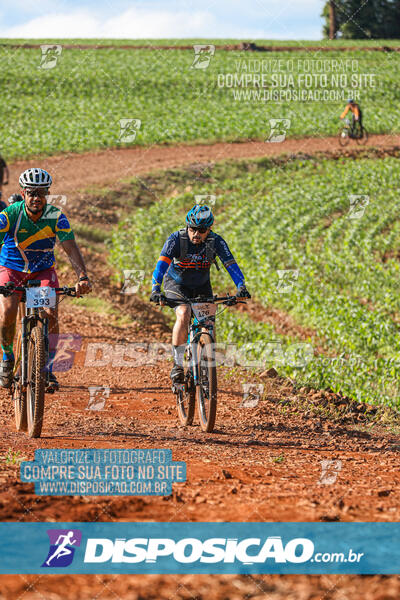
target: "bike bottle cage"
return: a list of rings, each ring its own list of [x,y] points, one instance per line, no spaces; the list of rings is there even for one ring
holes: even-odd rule
[[[206,249],[206,257],[211,266],[214,263],[218,271],[219,269],[216,259],[215,240],[215,234],[210,231],[205,241]],[[188,252],[189,238],[187,228],[179,229],[180,251],[180,257],[174,259],[174,263],[181,261],[186,257]]]

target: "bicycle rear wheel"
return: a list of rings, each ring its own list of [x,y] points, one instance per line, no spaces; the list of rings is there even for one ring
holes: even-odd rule
[[[367,143],[368,139],[368,134],[367,130],[363,127],[362,126],[359,136],[356,137],[356,140],[357,144],[361,145],[365,145]]]
[[[17,431],[27,431],[27,406],[26,391],[22,391],[21,372],[22,346],[22,337],[21,330],[18,330],[17,339],[15,347],[15,354],[16,360],[14,370],[14,378],[12,386],[12,396],[14,403],[14,407],[16,427]]]
[[[213,340],[211,336],[206,334],[202,334],[197,345],[198,371],[199,373],[199,385],[196,386],[196,391],[198,414],[202,430],[206,432],[212,432],[215,424],[217,404],[217,378]]]
[[[187,347],[185,354],[185,361],[188,361],[189,367],[185,369],[184,384],[180,386],[177,386],[177,390],[176,394],[178,414],[179,419],[182,425],[187,426],[192,425],[194,416],[195,406],[195,389],[191,365],[191,358],[190,347]]]
[[[44,369],[45,365],[45,347],[42,326],[36,325],[31,332],[28,345],[28,372],[27,401],[27,411],[28,431],[29,437],[40,437],[42,428],[44,409],[45,387],[46,378]]]
[[[339,144],[343,147],[348,145],[350,141],[348,128],[347,127],[343,127],[339,132],[338,137],[339,140]]]

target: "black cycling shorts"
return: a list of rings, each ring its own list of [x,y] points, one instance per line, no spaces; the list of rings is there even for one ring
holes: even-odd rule
[[[164,293],[166,297],[178,302],[182,299],[182,304],[186,303],[182,298],[184,297],[190,298],[194,298],[200,296],[204,297],[209,298],[213,296],[212,287],[210,281],[200,286],[196,287],[188,287],[178,283],[172,278],[168,277],[164,277]]]

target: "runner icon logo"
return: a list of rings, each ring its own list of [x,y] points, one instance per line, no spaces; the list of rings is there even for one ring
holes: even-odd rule
[[[141,119],[135,118],[122,118],[124,119],[119,119],[119,123],[120,129],[118,138],[119,142],[129,143],[135,141],[137,133],[141,126]]]
[[[58,44],[44,44],[40,46],[42,52],[40,66],[39,64],[38,68],[43,69],[50,69],[54,68],[57,64],[58,59],[61,54],[62,50],[62,46]]]
[[[195,54],[194,59],[190,67],[192,69],[207,69],[210,63],[211,59],[215,53],[215,46],[210,44],[211,45],[193,45],[193,49]]]
[[[48,554],[44,562],[41,566],[53,568],[56,567],[67,567],[72,563],[76,547],[80,546],[82,537],[81,530],[56,529],[46,531],[49,537],[50,545]]]
[[[287,130],[289,129],[291,124],[291,119],[280,118],[278,119],[269,119],[270,128],[270,132],[268,138],[264,141],[268,142],[279,143],[285,141],[286,137]]]
[[[299,270],[291,269],[285,269],[281,270],[277,270],[278,280],[276,288],[279,293],[284,293],[291,292],[294,286],[298,279],[299,274]]]
[[[356,219],[361,218],[364,214],[366,207],[369,203],[369,195],[350,195],[349,198],[350,202],[350,206],[348,214],[348,218],[352,219]]]

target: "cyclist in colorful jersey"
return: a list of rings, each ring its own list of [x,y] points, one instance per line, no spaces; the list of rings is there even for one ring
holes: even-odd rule
[[[55,269],[54,247],[57,237],[66,252],[79,280],[75,287],[78,296],[89,292],[91,288],[84,261],[76,242],[68,220],[59,208],[47,203],[47,197],[52,181],[51,175],[47,171],[37,168],[31,168],[21,174],[19,180],[22,191],[23,202],[19,201],[12,204],[0,213],[0,243],[3,243],[0,255],[0,286],[12,281],[17,286],[26,284],[27,280],[40,280],[41,286],[60,287]],[[18,307],[21,294],[17,292],[7,297],[0,296],[1,315],[0,320],[0,340],[3,353],[0,369],[0,386],[11,387],[14,362],[13,343]],[[49,386],[53,391],[59,388],[56,376],[51,372],[56,351],[58,332],[57,307],[46,311],[49,319],[49,356]]]
[[[347,104],[343,112],[340,117],[341,121],[345,118],[349,111],[352,113],[351,133],[353,134],[356,133],[356,129],[358,126],[360,133],[362,130],[362,111],[359,105],[355,103],[353,99],[349,99]]]
[[[151,301],[162,304],[164,296],[169,297],[178,302],[184,296],[191,298],[200,296],[209,297],[213,295],[210,279],[210,269],[215,257],[219,257],[237,287],[237,297],[251,298],[245,284],[245,278],[223,238],[210,230],[215,219],[209,206],[195,205],[188,213],[186,217],[187,228],[172,233],[165,243],[153,274]],[[176,322],[173,329],[172,337],[174,364],[171,373],[171,378],[174,383],[183,382],[184,371],[183,366],[184,354],[191,311],[190,307],[182,299],[182,303],[176,307]],[[165,296],[161,292],[161,286],[164,280]]]

